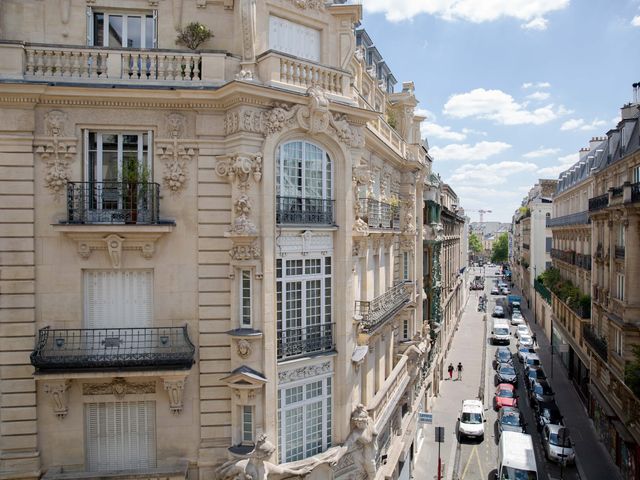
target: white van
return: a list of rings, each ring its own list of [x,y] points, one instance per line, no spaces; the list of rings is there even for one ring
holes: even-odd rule
[[[505,319],[494,319],[492,328],[491,333],[491,340],[493,344],[500,344],[500,343],[509,345],[510,341],[510,329],[509,325]]]
[[[508,431],[504,431],[500,438],[498,456],[498,468],[496,474],[496,480],[510,480],[514,479],[523,480],[538,480],[537,468],[533,446],[532,437],[526,434]]]

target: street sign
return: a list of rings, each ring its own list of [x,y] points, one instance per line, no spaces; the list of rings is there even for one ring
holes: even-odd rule
[[[435,427],[435,441],[438,443],[444,443],[444,427]]]
[[[428,424],[432,424],[433,417],[433,413],[423,412],[419,412],[419,416],[418,419],[419,423]]]

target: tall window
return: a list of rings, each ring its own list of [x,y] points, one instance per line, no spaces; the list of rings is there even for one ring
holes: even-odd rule
[[[291,259],[276,259],[276,266],[277,283],[276,287],[277,299],[277,329],[281,333],[283,345],[289,342],[300,343],[307,339],[329,334],[321,325],[331,323],[332,313],[331,268],[331,257],[321,257],[319,258]]]
[[[304,459],[322,452],[331,446],[332,440],[332,378],[328,376],[324,378],[315,378],[310,382],[280,388],[278,392],[278,409],[280,450],[281,462],[288,462]]]
[[[150,145],[151,132],[128,132],[118,133],[85,131],[85,176],[87,181],[92,182],[150,181],[151,164]]]
[[[403,270],[403,280],[407,281],[410,277],[409,258],[409,252],[403,252],[402,262]]]
[[[330,199],[332,195],[332,184],[331,159],[325,151],[313,144],[301,141],[293,141],[280,146],[278,150],[277,173],[277,196],[311,199]]]
[[[90,471],[102,471],[144,469],[155,468],[156,462],[155,401],[132,401],[130,402],[102,402],[85,404],[85,440],[86,468]]]
[[[242,419],[242,444],[254,444],[253,421],[253,407],[251,406],[244,405],[241,407]]]
[[[637,165],[633,167],[632,179],[632,183],[640,183],[640,165]]]
[[[619,224],[617,230],[617,238],[616,245],[622,247],[626,246],[625,245],[625,227],[623,224]]]
[[[106,47],[143,48],[157,48],[156,19],[156,12],[148,13],[97,12],[89,8],[89,18],[87,39],[89,45]]]
[[[624,274],[618,273],[616,276],[616,298],[620,300],[624,300],[625,281]]]
[[[623,356],[624,354],[624,335],[622,331],[617,329],[615,329],[615,351],[619,356]]]
[[[241,327],[250,327],[252,322],[251,319],[251,294],[252,296],[251,287],[251,270],[242,270],[240,277],[240,307]]]
[[[269,49],[278,51],[316,62],[320,62],[320,31],[276,16],[270,16],[269,21]]]

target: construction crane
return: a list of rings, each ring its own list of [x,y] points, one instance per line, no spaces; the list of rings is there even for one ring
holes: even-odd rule
[[[479,213],[480,223],[484,223],[484,214],[487,213],[493,213],[491,212],[493,211],[484,209],[476,210],[466,210],[464,211],[477,212]]]

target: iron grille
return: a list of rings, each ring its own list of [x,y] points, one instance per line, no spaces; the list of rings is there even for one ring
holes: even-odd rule
[[[631,185],[631,200],[632,202],[636,202],[640,201],[640,182]]]
[[[318,198],[285,197],[281,196],[277,196],[276,213],[276,223],[279,224],[330,225],[334,225],[334,200]]]
[[[159,183],[99,182],[68,182],[67,187],[67,203],[68,217],[67,222],[73,224],[96,224],[100,223],[113,224],[157,224],[159,220]]]
[[[400,229],[400,213],[399,206],[387,203],[371,198],[360,198],[361,217],[366,221],[369,227],[385,229]]]
[[[619,187],[612,187],[611,191],[612,195],[613,198],[622,197],[623,195],[623,187],[621,186]]]
[[[408,287],[413,282],[401,282],[377,297],[370,301],[355,301],[355,313],[363,318],[360,322],[360,329],[366,333],[370,333],[376,329],[401,309],[410,299],[410,292]]]
[[[143,369],[170,368],[189,369],[194,361],[195,347],[189,338],[186,325],[182,327],[78,329],[51,329],[47,327],[39,330],[38,342],[30,357],[32,365],[38,370],[56,371],[109,369]]]
[[[599,196],[595,197],[589,199],[588,204],[589,202],[589,210],[590,212],[599,210],[607,207],[609,202],[608,194],[604,194]]]
[[[554,218],[546,218],[546,226],[551,228],[572,225],[585,225],[590,223],[590,219],[587,211],[585,211]]]
[[[582,333],[584,338],[586,342],[591,348],[594,352],[598,354],[606,363],[608,359],[608,345],[606,340],[598,335],[593,329],[590,325],[583,325]]]
[[[277,353],[278,359],[288,359],[296,357],[333,351],[335,349],[334,338],[335,323],[323,323],[325,324],[309,325],[301,327],[278,330],[277,337]]]

